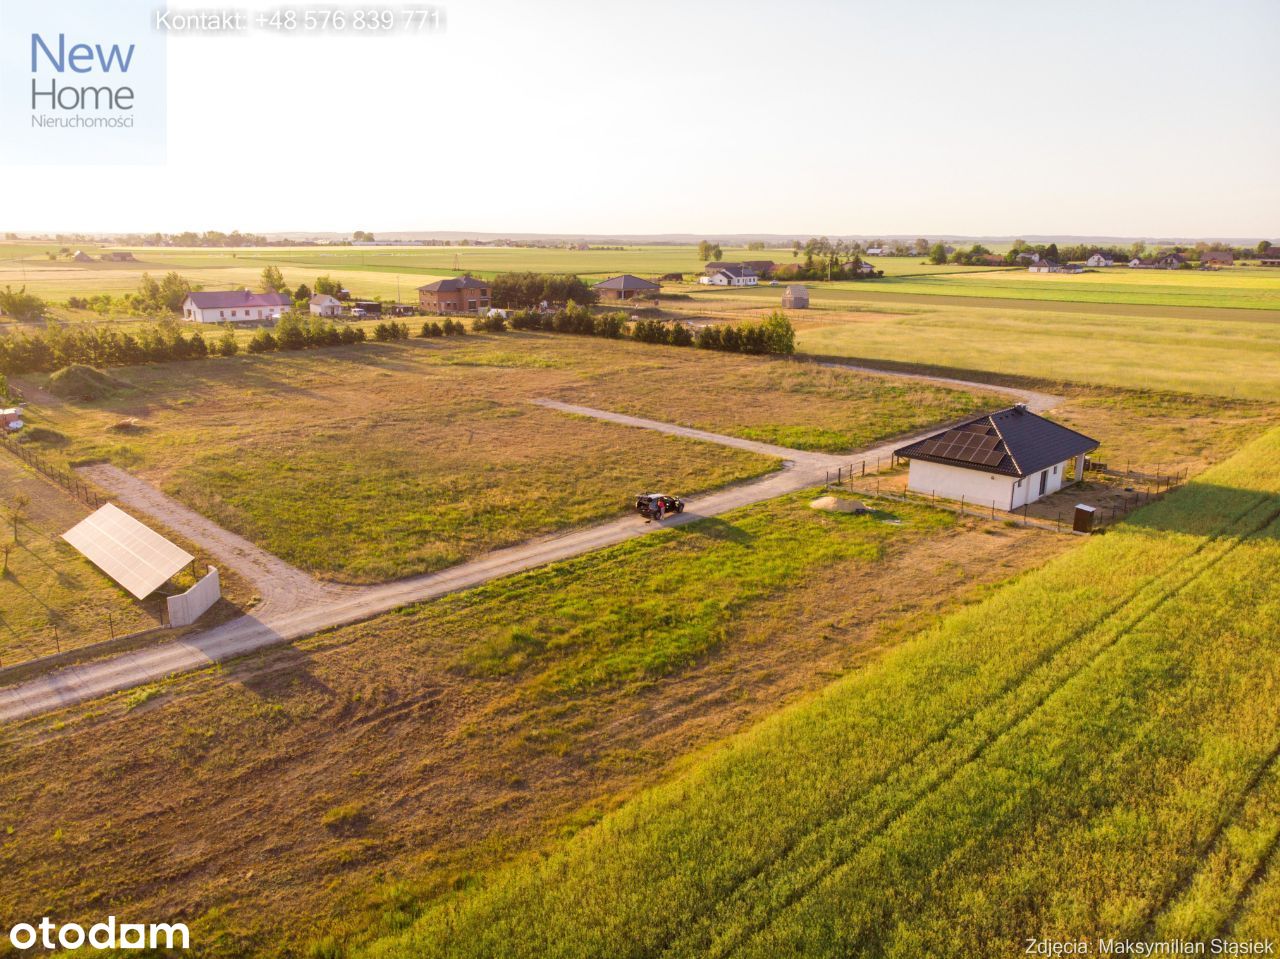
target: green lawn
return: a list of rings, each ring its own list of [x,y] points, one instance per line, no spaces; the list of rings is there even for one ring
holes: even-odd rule
[[[1280,561],[1280,430],[1274,430],[1219,467],[1096,539],[939,622],[881,660],[691,764],[686,774],[630,802],[547,857],[520,862],[476,884],[360,954],[381,959],[403,956],[781,956],[1008,957],[1024,954],[1026,939],[1175,939],[1280,935],[1280,914],[1273,910],[1280,870],[1274,851],[1280,828],[1280,643],[1280,610],[1273,573]]]

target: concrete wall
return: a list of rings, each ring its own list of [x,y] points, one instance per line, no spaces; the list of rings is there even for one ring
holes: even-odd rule
[[[186,592],[167,599],[169,624],[174,627],[186,626],[194,622],[222,597],[219,573],[215,567],[209,567],[209,573]]]

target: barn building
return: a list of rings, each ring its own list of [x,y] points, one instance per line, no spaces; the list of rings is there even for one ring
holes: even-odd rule
[[[469,276],[459,276],[436,281],[418,288],[420,307],[428,312],[445,314],[450,313],[476,313],[487,312],[491,303],[491,288],[489,284]]]
[[[267,323],[276,320],[293,305],[289,294],[279,293],[256,293],[246,290],[202,291],[188,293],[182,305],[184,319],[205,323]]]
[[[790,309],[807,309],[809,305],[809,293],[805,285],[795,284],[786,287],[782,297],[782,307]]]
[[[652,297],[660,291],[660,284],[629,274],[625,274],[606,279],[595,285],[593,289],[601,299],[626,300],[638,297]]]
[[[972,420],[898,449],[895,455],[910,461],[908,490],[1010,511],[1060,490],[1065,484],[1068,465],[1074,465],[1072,483],[1083,477],[1085,455],[1100,446],[1098,441],[1041,417],[1020,404]]]

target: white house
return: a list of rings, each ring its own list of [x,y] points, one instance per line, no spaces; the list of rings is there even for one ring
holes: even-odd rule
[[[975,419],[896,450],[896,456],[910,460],[908,490],[996,509],[1011,511],[1067,486],[1067,467],[1074,465],[1071,483],[1082,479],[1085,455],[1100,446],[1097,441],[1030,412],[1021,404]]]
[[[264,323],[276,320],[292,306],[291,297],[282,293],[254,293],[247,290],[205,291],[189,293],[182,304],[182,311],[185,319],[203,323]]]
[[[699,278],[699,283],[706,285],[731,286],[737,287],[748,286],[756,286],[758,282],[758,274],[749,267],[727,264]]]
[[[1109,255],[1099,252],[1095,252],[1088,257],[1086,261],[1087,265],[1091,267],[1110,267],[1114,266],[1114,259]]]
[[[336,298],[327,294],[318,294],[311,297],[309,301],[309,312],[313,315],[325,317],[333,317],[341,315],[342,303]]]

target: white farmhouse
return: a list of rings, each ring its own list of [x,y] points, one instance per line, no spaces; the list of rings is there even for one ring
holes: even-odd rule
[[[1072,483],[1081,480],[1085,455],[1100,446],[1097,441],[1030,412],[1022,403],[975,419],[896,450],[896,456],[910,460],[908,489],[918,493],[1011,511],[1061,489],[1066,484],[1067,466],[1074,464]]]
[[[333,317],[341,315],[342,303],[336,298],[327,294],[318,294],[311,297],[309,301],[309,312],[313,315],[325,317]]]
[[[719,268],[699,278],[700,283],[706,285],[731,286],[735,287],[754,286],[758,285],[758,274],[751,268],[739,265],[725,264]]]
[[[282,293],[254,293],[247,290],[205,291],[189,293],[182,304],[182,311],[185,319],[203,323],[263,323],[276,320],[292,306],[291,297]]]
[[[1089,267],[1110,267],[1114,266],[1114,259],[1110,255],[1100,252],[1095,252],[1087,258],[1086,262]]]

